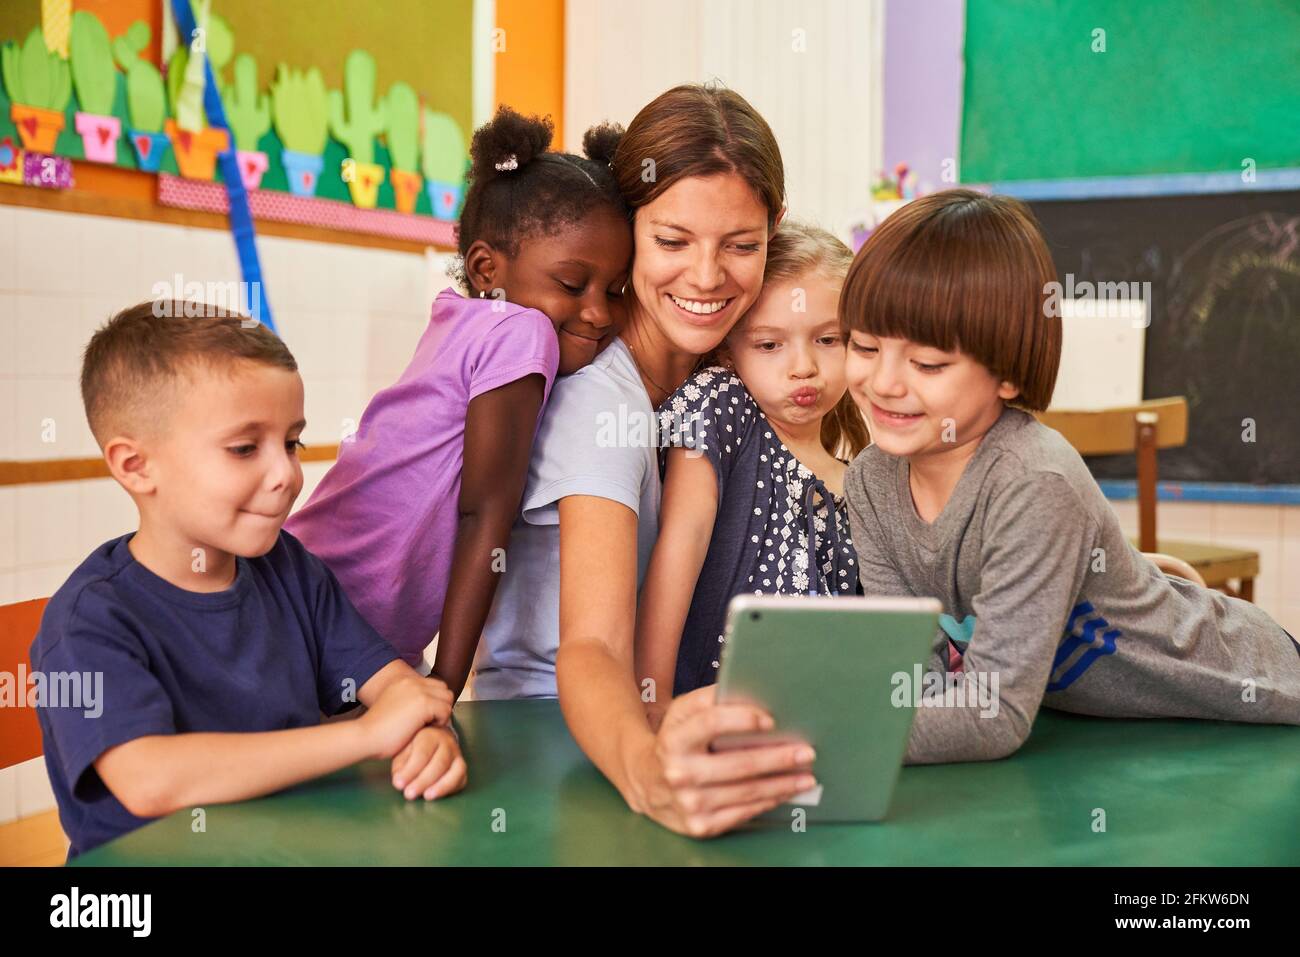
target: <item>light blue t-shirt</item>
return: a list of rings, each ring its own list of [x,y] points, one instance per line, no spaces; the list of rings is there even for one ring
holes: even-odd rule
[[[657,534],[660,497],[656,417],[631,356],[622,340],[616,338],[591,364],[555,383],[535,441],[520,516],[515,523],[505,557],[506,568],[483,632],[475,663],[474,696],[479,699],[556,697],[555,663],[559,640],[559,499],[574,495],[602,497],[625,505],[637,515],[638,586],[643,578]]]

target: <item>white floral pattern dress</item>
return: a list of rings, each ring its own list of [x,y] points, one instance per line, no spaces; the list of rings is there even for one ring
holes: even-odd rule
[[[719,485],[718,509],[710,544],[692,599],[679,649],[674,694],[681,694],[715,681],[725,639],[726,606],[738,593],[852,595],[860,593],[856,553],[851,539],[845,499],[835,495],[785,446],[739,378],[723,367],[712,367],[696,373],[659,407],[660,436],[663,446],[695,449],[713,464]],[[816,559],[809,564],[810,541]]]

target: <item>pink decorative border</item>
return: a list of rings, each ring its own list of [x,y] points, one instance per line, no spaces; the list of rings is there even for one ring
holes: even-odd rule
[[[248,194],[252,216],[256,218],[369,234],[445,247],[455,247],[455,223],[390,210],[358,208],[348,203],[318,198],[299,197],[276,191],[249,190]],[[230,208],[224,185],[159,173],[158,202],[168,206],[227,214]]]

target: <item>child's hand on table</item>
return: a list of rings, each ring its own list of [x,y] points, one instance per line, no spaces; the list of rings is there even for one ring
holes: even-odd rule
[[[445,683],[437,679],[412,676],[395,681],[387,686],[358,722],[362,725],[373,756],[379,758],[391,758],[404,751],[418,733],[429,724],[446,724],[450,717],[454,698]]]
[[[460,750],[457,738],[451,728],[437,727],[426,727],[416,733],[407,746],[394,758],[392,766],[394,788],[402,790],[406,800],[413,800],[422,795],[426,801],[450,795],[462,789],[467,781],[466,764]]]

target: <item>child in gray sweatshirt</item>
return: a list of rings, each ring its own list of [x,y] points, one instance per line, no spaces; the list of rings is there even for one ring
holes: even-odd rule
[[[1060,361],[1061,323],[1049,294],[1057,274],[1029,209],[1014,200],[953,189],[914,201],[887,219],[858,254],[844,286],[839,312],[849,341],[846,371],[851,393],[868,419],[874,443],[851,464],[844,486],[865,595],[937,596],[945,609],[931,662],[947,694],[926,696],[915,717],[906,757],[912,763],[993,759],[1010,755],[1026,740],[1040,704],[1081,714],[1118,717],[1187,717],[1300,725],[1300,645],[1257,606],[1164,574],[1129,544],[1116,517],[1079,455],[1061,436],[1009,402],[1036,411],[1047,407]]]

